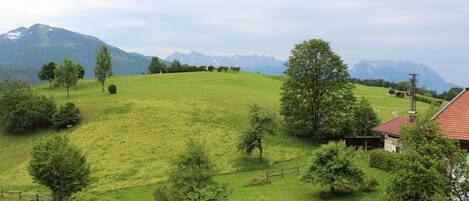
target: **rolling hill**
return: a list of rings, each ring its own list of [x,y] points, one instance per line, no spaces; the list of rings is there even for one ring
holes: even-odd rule
[[[117,84],[118,92],[115,96],[100,92],[99,84],[94,80],[82,80],[71,91],[71,97],[67,98],[64,88],[49,89],[45,84],[35,88],[36,92],[54,97],[58,103],[73,102],[77,104],[82,112],[83,121],[77,126],[65,131],[43,130],[36,133],[22,136],[10,135],[0,132],[0,189],[32,191],[45,191],[43,187],[33,183],[27,172],[27,167],[31,145],[38,138],[50,135],[68,135],[72,142],[82,149],[91,165],[93,181],[89,191],[123,200],[152,200],[153,184],[165,178],[165,173],[170,167],[169,163],[184,147],[184,142],[191,137],[205,143],[221,174],[216,179],[229,184],[233,190],[233,200],[257,200],[281,201],[286,199],[295,200],[313,200],[317,198],[320,187],[301,184],[297,177],[277,181],[271,185],[256,187],[243,187],[248,179],[264,173],[249,164],[249,160],[236,150],[235,145],[239,136],[248,126],[247,116],[250,104],[255,103],[274,111],[279,111],[279,96],[282,80],[258,74],[242,73],[218,73],[201,72],[197,73],[184,73],[120,76],[112,77],[107,84]],[[317,148],[318,145],[281,133],[267,140],[265,155],[269,162],[260,165],[267,165],[271,168],[290,167],[296,165],[303,165],[308,162],[307,155]],[[387,89],[357,85],[354,90],[356,97],[363,96],[371,101],[381,120],[388,120],[397,115],[406,115],[409,103],[408,99],[398,99],[387,95]],[[336,200],[371,200],[381,195],[384,187],[370,194],[356,193],[349,197],[341,197]],[[386,174],[376,169],[366,168],[367,174],[375,175],[384,181]],[[421,111],[429,106],[420,102],[417,107]]]

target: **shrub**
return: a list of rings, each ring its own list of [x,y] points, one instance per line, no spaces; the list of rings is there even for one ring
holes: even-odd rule
[[[54,127],[59,128],[64,128],[78,123],[80,119],[79,115],[80,111],[79,110],[74,104],[69,102],[64,105],[61,106],[54,116],[53,121]]]
[[[96,195],[83,192],[79,192],[70,197],[67,201],[115,201],[117,200],[108,197],[98,196]]]
[[[405,93],[403,92],[396,92],[395,95],[397,98],[405,98]]]
[[[271,181],[266,178],[265,176],[256,176],[252,178],[247,182],[248,183],[244,186],[255,186],[262,185],[271,184]]]
[[[388,92],[389,94],[394,95],[396,93],[394,89],[390,89]]]
[[[375,187],[379,185],[378,181],[374,178],[366,178],[364,183],[360,188],[361,191],[368,192],[372,191],[376,188]]]
[[[116,85],[112,84],[108,86],[108,92],[111,94],[116,94],[117,93],[117,89]]]
[[[369,152],[369,163],[370,167],[381,169],[386,171],[390,171],[394,169],[397,165],[398,159],[399,156],[384,150],[373,150]]]

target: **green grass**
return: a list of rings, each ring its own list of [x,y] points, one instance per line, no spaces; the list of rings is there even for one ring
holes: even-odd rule
[[[263,170],[245,171],[254,168],[239,158],[243,155],[235,150],[235,144],[241,132],[247,128],[249,104],[255,103],[274,111],[279,111],[279,95],[283,78],[277,77],[273,78],[257,74],[241,73],[177,73],[175,74],[118,76],[111,78],[106,84],[117,84],[117,94],[111,95],[102,92],[97,82],[93,80],[82,80],[71,91],[71,97],[66,97],[65,89],[61,88],[50,89],[45,85],[34,88],[36,92],[54,97],[57,103],[75,102],[82,112],[83,121],[80,125],[65,131],[43,130],[23,136],[14,136],[0,132],[0,189],[35,191],[46,191],[45,188],[33,183],[27,172],[27,167],[31,145],[37,138],[55,134],[68,135],[73,143],[80,147],[86,155],[91,165],[93,181],[89,191],[98,194],[110,195],[123,200],[151,200],[151,195],[154,184],[165,178],[165,174],[170,167],[169,162],[183,150],[185,141],[190,138],[203,141],[208,148],[211,156],[216,159],[216,164],[221,174],[216,179],[229,184],[233,189],[233,200],[268,200],[304,200],[317,198],[318,187],[302,185],[295,176],[275,181],[270,185],[258,187],[242,187],[248,178],[261,174]],[[299,163],[303,164],[307,162],[305,155],[314,150],[317,146],[284,134],[279,134],[267,141],[265,156],[268,160],[267,166],[272,169]],[[410,101],[387,96],[387,89],[357,85],[354,90],[357,97],[363,96],[371,101],[381,120],[388,120],[397,115],[405,115]],[[127,193],[134,197],[133,192],[141,192],[142,198],[125,199]],[[367,200],[362,193],[353,194],[355,200]],[[429,106],[419,102],[419,111]],[[367,173],[374,174],[376,170],[368,169]]]

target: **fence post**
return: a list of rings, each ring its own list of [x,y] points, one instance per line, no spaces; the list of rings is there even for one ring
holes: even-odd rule
[[[22,192],[18,192],[19,198],[19,200],[22,200]]]
[[[40,201],[39,198],[39,194],[37,192],[36,194],[36,201]]]
[[[0,196],[3,200],[4,197],[4,193],[3,190],[0,190]]]

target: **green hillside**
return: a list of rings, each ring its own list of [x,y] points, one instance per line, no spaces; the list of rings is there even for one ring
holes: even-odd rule
[[[246,159],[236,149],[235,144],[241,132],[247,128],[249,104],[255,103],[275,111],[279,111],[279,97],[282,80],[258,74],[238,73],[201,73],[182,73],[153,75],[115,76],[106,84],[117,84],[118,91],[116,95],[109,95],[101,92],[98,83],[94,80],[81,81],[71,90],[71,97],[67,98],[64,88],[48,89],[46,84],[35,89],[38,93],[53,96],[58,104],[70,101],[78,105],[82,113],[83,120],[81,124],[67,131],[60,133],[50,130],[46,130],[22,136],[14,136],[0,133],[0,189],[43,191],[45,189],[33,183],[27,172],[27,167],[31,143],[39,137],[56,134],[66,134],[70,137],[71,141],[82,149],[91,165],[93,181],[90,191],[126,200],[127,193],[135,192],[140,195],[144,192],[144,196],[137,200],[151,200],[152,184],[164,179],[171,160],[183,150],[186,139],[193,138],[204,142],[216,163],[220,173],[230,173],[216,177],[220,181],[232,184],[234,200],[284,200],[291,197],[300,200],[315,197],[308,190],[311,186],[301,184],[295,176],[278,182],[285,182],[285,189],[278,187],[280,183],[259,187],[242,187],[249,178],[263,171],[239,172],[254,167],[247,165]],[[278,134],[267,141],[265,153],[271,169],[306,164],[307,157],[317,146],[284,134]],[[363,96],[370,100],[382,121],[388,120],[397,115],[405,115],[409,105],[409,100],[395,98],[387,95],[387,89],[357,85],[354,90],[357,97]],[[368,168],[368,174],[385,175],[380,171]],[[418,110],[423,111],[428,105],[418,102]],[[362,200],[359,194],[356,200]],[[272,197],[265,197],[264,192]],[[306,194],[296,195],[301,192]]]

